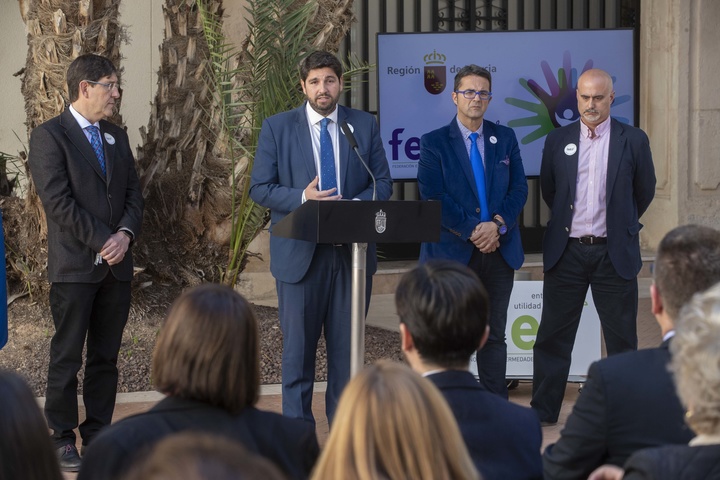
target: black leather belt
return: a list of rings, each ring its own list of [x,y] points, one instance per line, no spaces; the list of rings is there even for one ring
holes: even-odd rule
[[[570,236],[571,240],[576,240],[582,245],[596,245],[607,244],[607,237],[599,237],[591,235],[589,236],[575,237],[571,237]]]

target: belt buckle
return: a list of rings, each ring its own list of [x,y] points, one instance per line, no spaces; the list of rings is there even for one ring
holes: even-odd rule
[[[579,237],[579,243],[582,245],[594,245],[594,239],[595,237],[591,235],[587,236],[585,236]]]

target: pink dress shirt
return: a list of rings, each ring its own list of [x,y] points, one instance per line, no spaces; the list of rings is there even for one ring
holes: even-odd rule
[[[590,235],[601,237],[607,237],[606,216],[606,185],[611,118],[609,117],[595,128],[595,136],[591,138],[592,132],[584,123],[580,122],[580,133],[575,201],[573,207],[573,217],[570,234],[571,237],[580,237]]]

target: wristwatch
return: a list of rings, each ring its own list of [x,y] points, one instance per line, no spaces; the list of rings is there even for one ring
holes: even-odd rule
[[[507,225],[501,221],[496,218],[498,217],[495,217],[491,220],[497,225],[498,229],[498,232],[501,236],[506,234],[508,230]]]

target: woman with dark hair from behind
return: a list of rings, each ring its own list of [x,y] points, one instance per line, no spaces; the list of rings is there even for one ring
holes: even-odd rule
[[[57,459],[52,447],[46,422],[29,387],[19,375],[8,371],[0,370],[0,480],[62,480]]]
[[[213,433],[238,441],[250,451],[267,458],[292,478],[307,478],[319,453],[315,428],[307,422],[256,409],[260,387],[259,360],[259,338],[256,318],[249,303],[230,287],[213,284],[205,284],[186,291],[174,302],[160,331],[153,355],[152,374],[156,388],[168,396],[147,412],[124,419],[102,431],[91,443],[83,460],[78,480],[100,480],[117,478],[127,470],[136,456],[170,434],[185,431]]]
[[[250,452],[238,442],[217,435],[192,432],[184,432],[171,435],[158,442],[149,452],[147,456],[135,463],[123,480],[287,480],[277,467],[264,458]]]

